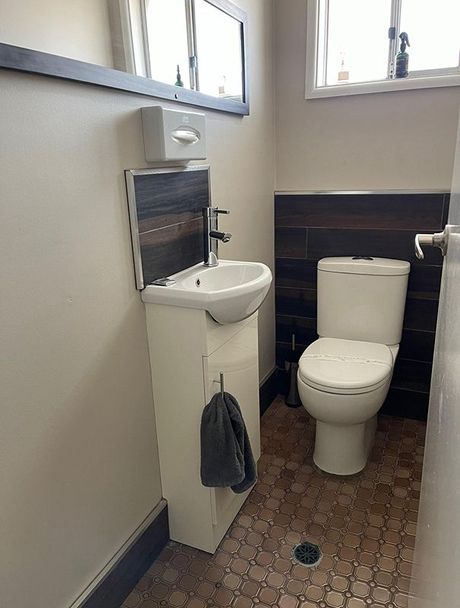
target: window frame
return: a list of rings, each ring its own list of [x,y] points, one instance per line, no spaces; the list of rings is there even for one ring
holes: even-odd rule
[[[126,71],[126,65],[135,60],[133,48],[129,46],[129,13],[126,9],[128,0],[111,0],[116,13],[113,17],[117,23],[119,37],[117,41],[120,47],[125,45],[128,50],[124,57],[124,68],[115,69],[25,47],[0,42],[0,68],[103,87],[113,90],[118,90],[145,96],[151,99],[165,100],[239,116],[247,116],[250,112],[248,83],[249,79],[248,54],[247,50],[248,40],[248,18],[247,13],[227,0],[211,0],[238,10],[242,24],[243,38],[242,42],[244,73],[244,102],[216,97],[203,93],[157,81]]]
[[[318,85],[318,76],[321,71],[325,82],[327,34],[327,5],[323,16],[320,10],[320,4],[323,0],[307,0],[306,78],[305,85],[305,98],[310,99],[385,92],[417,89],[460,86],[460,64],[455,68],[444,68],[432,70],[415,71],[411,72],[409,77],[402,79],[394,79],[390,77],[391,64],[396,54],[397,50],[402,0],[392,0],[391,22],[396,28],[396,35],[394,40],[389,39],[388,74],[387,79],[371,81],[330,85]],[[324,1],[328,4],[329,0]]]
[[[151,56],[147,18],[148,4],[151,0],[119,0],[122,7],[122,29],[126,33],[123,40],[124,52],[128,67],[133,73],[144,76],[152,81],[157,82],[152,76]],[[208,4],[232,18],[239,23],[241,43],[242,79],[242,99],[238,100],[215,96],[216,99],[227,104],[239,104],[243,109],[242,114],[249,114],[249,94],[247,48],[247,13],[229,0],[203,0]],[[198,45],[196,29],[196,17],[195,0],[183,0],[185,7],[186,30],[189,59],[194,58],[195,62],[189,62],[188,71],[191,87],[183,89],[207,97],[215,97],[203,92],[199,89],[200,73],[198,54]],[[137,37],[132,33],[137,29]],[[162,83],[166,86],[173,86],[166,83]],[[176,91],[178,87],[173,87]]]

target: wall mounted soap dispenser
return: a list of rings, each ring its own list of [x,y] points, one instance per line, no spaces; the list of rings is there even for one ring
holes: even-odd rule
[[[145,154],[147,162],[201,160],[206,158],[206,118],[204,114],[166,109],[160,106],[151,106],[141,108],[143,129]]]

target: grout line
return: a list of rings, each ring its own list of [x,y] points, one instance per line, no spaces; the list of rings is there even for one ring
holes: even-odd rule
[[[275,283],[275,288],[280,289],[286,289],[307,291],[311,291],[316,292],[317,290],[317,288],[296,287],[288,286],[282,286],[276,285],[276,281]]]
[[[401,356],[402,357],[397,356],[399,357],[395,360],[398,361],[407,361],[411,362],[427,364],[428,365],[432,365],[433,363],[433,361],[428,361]]]
[[[306,257],[302,258],[296,257],[291,257],[275,256],[275,262],[278,260],[293,260],[302,262],[309,261],[316,261],[314,260],[309,259]]]
[[[283,313],[276,313],[276,316],[278,316],[290,318],[295,318],[312,320],[316,321],[317,319],[317,317],[305,317],[301,315],[296,315],[294,314],[290,315]]]
[[[410,292],[407,292],[406,300],[408,299],[413,300],[420,301],[439,302],[439,295],[435,294],[436,295],[430,295],[430,292],[414,292],[408,291]],[[421,294],[419,293],[423,293],[427,294],[421,296],[415,294]]]
[[[278,341],[277,339],[276,344],[285,345],[291,348],[291,344],[290,342]],[[308,344],[304,343],[298,343],[296,340],[296,348],[299,347],[306,348]]]
[[[290,229],[313,229],[318,230],[351,231],[351,230],[364,232],[369,231],[380,232],[393,232],[416,233],[424,231],[438,231],[440,227],[421,227],[407,228],[385,227],[371,227],[349,226],[335,226],[313,225],[304,226],[300,225],[286,225],[277,225],[276,228],[281,229],[285,228]]]
[[[275,317],[281,317],[307,320],[316,321],[317,317],[304,316],[297,314],[289,314],[285,313],[275,312]],[[423,329],[406,327],[404,325],[403,330],[404,331],[418,332],[420,333],[436,335],[436,331],[434,330]],[[281,289],[291,289],[282,287]],[[292,288],[293,290],[298,288]]]
[[[177,222],[172,224],[170,224],[149,230],[143,232],[139,232],[139,236],[144,235],[150,234],[150,233],[159,231],[174,227],[199,221],[201,221],[201,218],[195,218],[187,220],[181,222]]]
[[[302,262],[318,262],[322,257],[307,258],[275,256],[275,262],[278,260],[288,260]],[[434,264],[420,264],[415,267],[426,269],[436,268],[437,269],[442,269],[444,265]],[[344,257],[349,257],[348,255]]]
[[[284,196],[288,197],[293,196],[312,196],[331,195],[335,196],[352,195],[383,195],[387,196],[404,195],[449,195],[450,191],[444,188],[440,189],[370,189],[358,190],[354,189],[348,190],[296,190],[274,190],[274,196],[280,197]]]
[[[430,394],[430,390],[424,390],[411,388],[400,386],[397,385],[392,383],[389,387],[396,390],[400,390],[405,392],[409,392],[426,395],[429,396]]]
[[[275,279],[275,290],[278,289],[292,289],[304,291],[312,291],[317,292],[317,288],[315,287],[304,287],[288,286],[280,285]]]

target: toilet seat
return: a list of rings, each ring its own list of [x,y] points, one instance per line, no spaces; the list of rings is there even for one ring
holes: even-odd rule
[[[359,394],[373,391],[387,383],[391,376],[394,362],[393,356],[389,347],[383,344],[331,338],[319,338],[306,349],[299,361],[299,379],[311,387],[324,392],[339,394]]]

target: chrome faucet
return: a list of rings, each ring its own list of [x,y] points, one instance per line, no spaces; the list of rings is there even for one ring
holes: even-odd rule
[[[203,215],[204,251],[204,265],[210,267],[214,267],[218,265],[217,248],[218,241],[225,243],[229,242],[232,236],[230,233],[218,231],[218,214],[229,214],[230,210],[221,209],[214,207],[205,207],[202,209]]]

